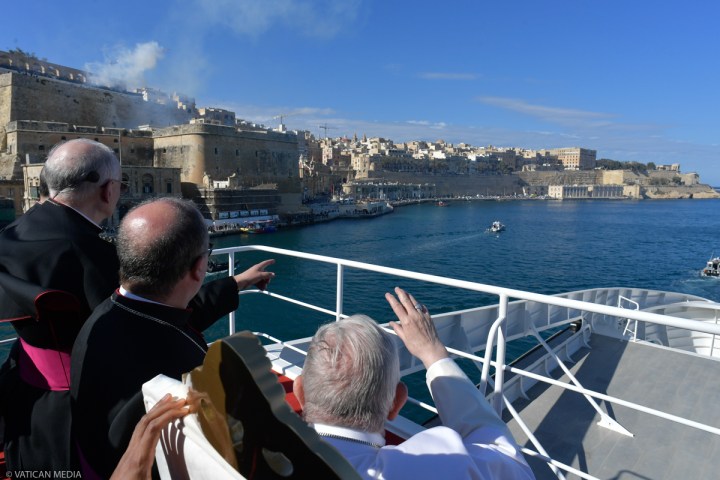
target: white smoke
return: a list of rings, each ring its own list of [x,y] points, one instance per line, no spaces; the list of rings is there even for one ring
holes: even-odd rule
[[[158,62],[164,55],[164,49],[155,41],[135,45],[135,49],[131,50],[123,46],[115,47],[112,52],[106,55],[106,61],[102,63],[90,63],[84,68],[91,73],[91,82],[100,85],[111,87],[117,87],[130,90],[145,86],[144,73],[155,68]]]

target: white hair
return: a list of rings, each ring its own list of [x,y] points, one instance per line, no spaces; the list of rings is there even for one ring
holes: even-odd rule
[[[83,198],[91,194],[97,186],[101,185],[110,179],[118,179],[120,175],[120,164],[113,150],[103,144],[89,139],[79,138],[56,144],[50,151],[43,171],[51,197],[59,195],[72,196],[76,198]],[[73,144],[83,144],[90,147],[79,152],[72,149]]]
[[[310,344],[303,370],[303,386],[305,401],[303,412],[306,421],[340,426],[372,432],[382,432],[385,420],[391,408],[400,377],[398,351],[394,338],[382,329],[370,318],[364,315],[354,315],[343,320],[324,325],[317,331]]]

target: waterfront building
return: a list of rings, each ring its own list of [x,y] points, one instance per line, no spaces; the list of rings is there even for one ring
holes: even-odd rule
[[[592,198],[597,199],[626,198],[624,187],[623,185],[550,185],[548,188],[548,196],[557,199],[588,199]]]
[[[346,196],[352,196],[358,199],[372,199],[392,201],[431,198],[436,198],[436,185],[428,183],[423,184],[417,183],[407,183],[375,181],[355,181],[343,184],[343,194]]]
[[[567,148],[559,148],[547,150],[548,154],[561,162],[565,169],[570,170],[589,170],[595,168],[596,160],[596,152],[597,151],[578,147],[571,147]]]

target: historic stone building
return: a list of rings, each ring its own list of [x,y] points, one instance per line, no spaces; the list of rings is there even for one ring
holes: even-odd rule
[[[223,180],[233,175],[239,177],[239,187],[249,187],[267,183],[278,183],[293,179],[299,184],[298,153],[297,135],[267,131],[244,131],[237,127],[196,123],[176,126],[155,130],[153,134],[154,144],[154,161],[157,166],[182,168],[182,181],[200,185],[204,183],[206,174],[212,180]]]
[[[18,215],[34,201],[30,184],[25,184],[24,166],[44,163],[50,149],[59,142],[76,138],[89,138],[105,144],[116,152],[123,166],[123,176],[133,191],[142,195],[176,195],[181,192],[188,198],[198,198],[198,194],[209,194],[200,204],[215,215],[221,214],[213,192],[213,181],[234,178],[232,189],[241,190],[260,185],[269,190],[276,190],[273,199],[295,205],[300,203],[301,190],[298,163],[298,140],[296,134],[276,132],[237,122],[234,112],[210,108],[197,109],[193,99],[175,94],[171,96],[151,89],[144,89],[136,93],[91,85],[85,72],[53,64],[19,52],[0,52],[0,190],[0,194],[14,198]]]
[[[76,125],[94,125],[112,128],[136,128],[141,125],[149,125],[157,127],[187,123],[193,115],[191,107],[179,108],[175,105],[146,101],[141,93],[134,93],[109,89],[8,70],[0,66],[0,129],[9,122],[20,120],[36,120],[60,122]]]
[[[594,150],[577,147],[570,147],[568,148],[563,148],[551,149],[547,151],[550,156],[558,159],[562,164],[566,170],[590,170],[596,167],[596,151]]]

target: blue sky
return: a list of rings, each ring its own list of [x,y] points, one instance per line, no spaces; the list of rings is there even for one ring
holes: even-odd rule
[[[400,142],[413,139],[528,148],[579,146],[598,150],[598,158],[657,163],[680,163],[683,172],[699,172],[702,182],[720,186],[720,27],[720,3],[710,0],[617,1],[613,0],[480,1],[280,0],[187,0],[106,2],[100,0],[4,2],[0,49],[22,48],[54,63],[122,76],[132,83],[193,95],[199,107],[228,108],[247,120],[273,126],[280,114],[289,129],[306,129],[322,137],[325,124],[329,136],[380,136]]]

